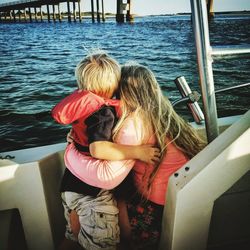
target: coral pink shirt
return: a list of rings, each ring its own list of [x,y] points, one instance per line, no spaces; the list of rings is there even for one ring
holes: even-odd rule
[[[153,165],[148,165],[143,162],[137,161],[133,169],[134,175],[134,179],[135,185],[140,193],[145,197],[155,203],[160,205],[164,205],[166,200],[166,194],[169,177],[186,163],[189,159],[171,142],[167,147],[167,151],[159,168],[148,191],[147,186],[148,180],[150,175],[153,170]],[[151,144],[151,141],[148,142]]]
[[[167,147],[167,152],[153,181],[150,190],[147,190],[147,181],[153,169],[153,165],[148,165],[140,161],[134,161],[130,160],[124,161],[114,161],[98,160],[80,153],[74,148],[73,144],[67,147],[65,154],[65,163],[69,170],[77,177],[89,185],[107,189],[112,189],[122,182],[133,167],[133,173],[135,184],[139,192],[151,201],[161,205],[165,205],[165,198],[169,177],[180,168],[189,160],[180,150],[176,148],[174,144],[170,143]],[[116,139],[116,143],[131,145],[138,145],[142,144],[142,136],[140,132],[142,124],[138,124],[138,122],[136,127],[132,117],[126,120]],[[155,144],[155,138],[151,136],[152,137],[145,140],[150,144]],[[153,135],[151,131],[148,135]]]

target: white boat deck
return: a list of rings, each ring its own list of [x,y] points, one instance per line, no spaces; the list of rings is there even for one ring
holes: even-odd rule
[[[212,216],[213,207],[219,207],[219,210],[228,211],[227,207],[221,207],[221,200],[214,201],[219,197],[250,170],[250,148],[248,144],[250,140],[250,111],[237,122],[225,131],[198,155],[191,160],[188,164],[178,171],[178,177],[171,176],[165,215],[163,225],[162,249],[173,249],[178,250],[191,249],[206,250],[208,238],[211,246],[222,239],[225,235],[221,235],[215,222],[221,220],[216,217],[217,212]],[[1,153],[2,158],[7,155],[15,156],[14,160],[0,160],[0,208],[1,214],[11,209],[17,209],[20,214],[28,249],[35,250],[55,250],[64,235],[64,219],[59,190],[60,183],[64,168],[63,153],[66,143],[53,145]],[[218,121],[223,129],[236,119],[224,118]],[[211,217],[214,225],[213,232],[209,234],[209,228]],[[0,215],[0,236],[4,233],[7,227],[1,228],[2,220]],[[242,212],[246,211],[246,208],[242,207]],[[249,191],[244,195],[250,195]],[[246,216],[243,212],[242,216]]]

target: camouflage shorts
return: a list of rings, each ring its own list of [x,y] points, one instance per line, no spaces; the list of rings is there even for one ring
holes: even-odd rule
[[[105,249],[107,250],[116,249],[116,244],[119,243],[119,239],[120,233],[118,223],[118,210],[116,202],[114,199],[112,194],[108,191],[102,190],[97,197],[88,196],[72,192],[66,192],[62,193],[62,198],[64,209],[65,217],[67,221],[65,237],[74,241],[78,241],[81,246],[88,250]],[[81,226],[80,231],[78,235],[78,239],[75,238],[72,232],[69,221],[69,214],[72,210],[76,211],[79,217],[80,225]]]

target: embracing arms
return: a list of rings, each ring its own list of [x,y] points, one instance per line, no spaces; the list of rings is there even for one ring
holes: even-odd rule
[[[98,141],[90,144],[89,147],[91,156],[98,159],[109,160],[113,161],[122,160],[126,160],[131,159],[143,161],[146,163],[150,164],[154,164],[159,160],[160,154],[159,149],[155,147],[152,145],[133,145],[135,146],[129,145],[119,144],[107,141]]]

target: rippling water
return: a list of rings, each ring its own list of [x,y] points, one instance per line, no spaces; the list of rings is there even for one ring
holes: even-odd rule
[[[107,51],[121,63],[131,60],[136,60],[152,69],[167,96],[173,101],[180,97],[173,81],[177,76],[183,75],[190,84],[191,88],[199,91],[196,58],[190,16],[154,16],[150,17],[136,18],[135,24],[116,24],[114,20],[110,19],[105,23],[93,24],[88,20],[81,23],[68,22],[56,23],[34,23],[0,24],[0,138],[1,152],[17,149],[49,144],[63,142],[68,128],[57,124],[48,116],[42,116],[43,112],[50,110],[57,102],[75,89],[76,85],[74,74],[74,67],[90,48],[98,47]],[[250,17],[227,16],[217,16],[210,25],[211,45],[250,45]],[[241,57],[239,58],[233,57],[228,59],[216,60],[214,64],[214,74],[216,89],[249,82],[250,57]],[[243,113],[249,109],[250,104],[249,100],[250,94],[249,87],[240,91],[236,90],[226,94],[218,95],[217,103],[219,116]],[[184,105],[176,108],[179,113],[190,119]]]

